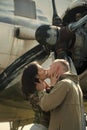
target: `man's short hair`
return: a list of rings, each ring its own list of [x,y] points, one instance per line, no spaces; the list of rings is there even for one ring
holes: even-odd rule
[[[61,63],[64,67],[65,71],[70,71],[70,67],[68,61],[64,59],[56,59],[56,61],[55,59],[53,63]]]

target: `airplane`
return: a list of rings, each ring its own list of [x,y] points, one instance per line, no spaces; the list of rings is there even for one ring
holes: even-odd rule
[[[0,3],[0,35],[1,40],[0,57],[0,107],[0,122],[6,122],[6,121],[10,122],[10,128],[11,130],[20,128],[18,127],[20,126],[24,126],[32,122],[32,121],[34,117],[34,113],[31,108],[30,103],[25,100],[23,95],[21,91],[21,84],[20,79],[21,81],[21,75],[23,70],[26,65],[35,60],[36,60],[41,64],[45,62],[49,57],[50,54],[52,50],[51,51],[44,46],[38,43],[38,42],[35,38],[35,33],[39,26],[44,25],[42,24],[48,25],[50,24],[49,20],[43,15],[42,14],[41,10],[37,9],[37,6],[35,5],[35,1],[31,0],[21,0],[8,0],[10,1],[1,0]],[[63,21],[63,25],[67,25],[73,22],[75,22],[75,18],[74,14],[78,13],[79,8],[81,9],[83,8],[85,4],[79,3],[77,1],[77,5],[73,5],[67,9],[67,10],[63,15],[61,18]],[[85,70],[85,74],[81,73],[80,73],[79,77],[81,78],[81,84],[83,92],[85,96],[84,103],[86,111],[87,111],[87,101],[86,103],[87,89],[86,85],[87,79],[87,73]],[[57,12],[54,4],[53,2],[54,15],[53,13],[54,19],[57,15]],[[84,13],[87,12],[87,7],[85,7],[84,10],[81,10],[82,12],[80,13]],[[72,19],[69,18],[72,13]]]

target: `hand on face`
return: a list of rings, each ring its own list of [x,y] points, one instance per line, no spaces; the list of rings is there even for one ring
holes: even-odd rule
[[[54,86],[57,82],[59,78],[59,73],[56,71],[50,75],[50,82],[51,86]]]

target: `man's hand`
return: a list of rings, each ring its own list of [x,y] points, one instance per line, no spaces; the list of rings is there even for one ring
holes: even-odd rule
[[[50,82],[51,86],[55,86],[55,85],[59,78],[58,72],[54,72],[56,73],[51,74],[50,78],[51,84]]]

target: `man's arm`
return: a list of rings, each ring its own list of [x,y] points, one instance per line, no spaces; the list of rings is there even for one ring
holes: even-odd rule
[[[64,81],[61,81],[57,83],[55,87],[54,85],[54,87],[51,91],[50,93],[46,93],[45,91],[41,91],[39,94],[39,98],[40,100],[39,104],[42,109],[42,110],[47,111],[49,111],[55,108],[61,104],[64,100],[65,99],[67,94],[68,94],[69,90],[69,83]]]

